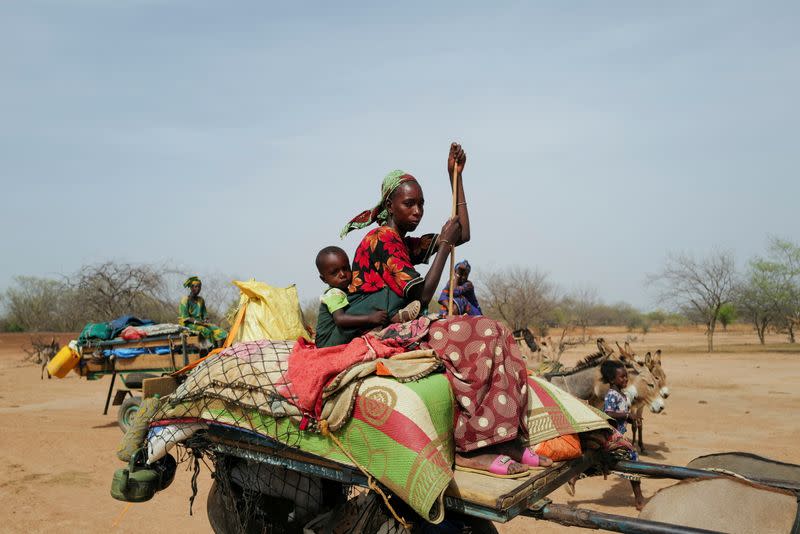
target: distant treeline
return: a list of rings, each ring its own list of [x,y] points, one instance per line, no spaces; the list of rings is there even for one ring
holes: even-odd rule
[[[13,285],[0,295],[0,302],[3,312],[0,316],[0,331],[10,332],[61,331],[79,331],[88,322],[104,322],[128,314],[158,322],[176,323],[183,278],[195,272],[163,265],[137,264],[106,262],[82,267],[74,274],[57,278],[15,276]],[[237,301],[238,293],[228,279],[222,280],[217,276],[204,276],[203,294],[213,321],[222,321],[227,312]]]
[[[510,267],[485,273],[475,281],[483,312],[488,316],[504,321],[514,330],[528,328],[541,335],[547,334],[550,329],[579,328],[585,330],[590,326],[624,326],[629,330],[647,332],[651,326],[682,326],[690,323],[691,319],[680,313],[660,310],[645,312],[625,302],[609,304],[602,301],[593,287],[585,287],[565,293],[550,281],[547,274],[539,270],[523,267]]]
[[[549,280],[547,273],[524,267],[512,267],[484,274],[476,283],[484,313],[505,322],[514,329],[529,327],[542,333],[553,327],[566,328],[596,326],[620,325],[645,332],[653,325],[668,325],[697,324],[706,326],[709,352],[713,350],[713,336],[718,325],[725,327],[735,321],[750,322],[763,345],[767,331],[786,333],[789,343],[794,343],[800,320],[800,246],[785,240],[770,238],[765,254],[751,258],[742,272],[736,269],[733,253],[729,251],[714,251],[705,257],[697,258],[687,254],[669,254],[659,272],[647,276],[647,284],[658,292],[660,301],[669,311],[642,312],[624,302],[608,305],[599,300],[596,289],[589,287],[562,294],[559,288]]]
[[[624,302],[607,304],[598,297],[596,289],[591,286],[565,293],[552,282],[546,272],[526,267],[513,266],[494,271],[476,269],[474,282],[483,312],[488,316],[503,321],[513,329],[528,328],[542,335],[552,328],[578,328],[584,331],[590,326],[622,326],[645,333],[653,326],[706,325],[709,351],[713,350],[713,336],[717,325],[725,326],[737,320],[752,324],[762,344],[768,331],[783,332],[793,344],[800,322],[800,247],[791,242],[774,238],[769,241],[765,255],[750,258],[744,271],[736,271],[732,252],[716,251],[700,259],[684,254],[674,254],[667,257],[660,272],[648,276],[648,285],[660,292],[660,301],[668,311],[660,310],[644,312]],[[195,273],[187,268],[107,262],[83,267],[73,274],[56,279],[18,276],[11,287],[0,295],[0,331],[77,331],[88,322],[107,321],[122,315],[130,314],[162,322],[175,322],[184,277]],[[238,299],[238,290],[229,282],[234,278],[205,274],[203,278],[203,294],[213,320],[220,321],[229,316]],[[308,300],[303,310],[307,324],[315,325],[319,300]],[[428,311],[439,311],[439,304],[433,300]]]

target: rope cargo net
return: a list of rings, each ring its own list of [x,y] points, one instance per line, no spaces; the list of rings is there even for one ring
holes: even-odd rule
[[[292,470],[281,464],[281,454],[298,448],[303,440],[313,440],[317,447],[358,468],[358,464],[329,429],[326,421],[311,418],[294,404],[297,398],[291,383],[287,381],[288,359],[295,342],[262,340],[234,344],[220,353],[212,354],[178,379],[180,383],[174,393],[145,399],[119,451],[145,449],[147,465],[157,464],[172,452],[188,470],[193,470],[190,515],[197,490],[197,480],[201,463],[211,470],[213,479],[208,498],[208,516],[216,532],[378,532],[390,534],[410,531],[404,518],[415,514],[399,499],[393,498],[363,469],[368,488],[361,488],[324,478],[316,474]]]

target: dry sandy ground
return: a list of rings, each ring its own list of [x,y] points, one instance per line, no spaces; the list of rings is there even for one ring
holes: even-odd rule
[[[117,427],[115,411],[106,416],[101,415],[109,377],[91,383],[72,374],[62,380],[39,380],[39,367],[24,362],[21,348],[29,336],[0,334],[0,532],[131,532],[154,531],[174,533],[210,532],[205,513],[205,499],[211,481],[206,469],[201,476],[193,516],[189,516],[190,474],[182,463],[174,484],[149,502],[130,506],[112,499],[109,494],[112,472],[122,465],[114,455],[121,433]],[[718,335],[716,354],[704,354],[705,339],[700,331],[641,333],[632,345],[639,352],[661,348],[672,394],[664,414],[645,416],[645,442],[649,449],[643,460],[683,465],[696,456],[719,451],[750,451],[787,462],[800,463],[800,453],[794,443],[800,433],[800,347],[789,346],[782,337],[770,337],[768,346],[760,347],[752,333],[745,328]],[[580,481],[576,497],[569,497],[562,488],[551,495],[553,501],[620,514],[635,515],[630,487],[627,482],[612,477]],[[568,528],[527,518],[518,518],[498,528],[503,532],[568,532]],[[592,351],[593,344],[571,349],[562,359],[569,364]],[[670,481],[645,480],[642,487],[647,498]],[[619,330],[593,333],[622,343],[628,334]]]

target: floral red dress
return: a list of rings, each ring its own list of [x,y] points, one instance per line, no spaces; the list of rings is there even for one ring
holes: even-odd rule
[[[392,325],[379,336],[383,339],[392,338],[407,346],[416,343],[433,349],[442,360],[454,394],[457,410],[454,433],[455,450],[464,452],[527,436],[525,422],[528,390],[526,368],[511,334],[504,325],[485,317],[458,316],[432,322],[426,317],[401,325]],[[436,249],[437,235],[429,234],[416,238],[403,238],[389,226],[382,226],[371,231],[361,241],[353,260],[353,282],[349,289],[354,298],[365,298],[359,304],[366,311],[379,305],[391,313],[400,301],[407,301],[410,290],[425,281],[413,265],[427,262]]]
[[[369,232],[363,239],[356,250],[352,266],[353,275],[349,293],[373,293],[387,287],[398,296],[407,299],[411,289],[424,282],[422,276],[414,269],[414,265],[428,262],[431,256],[436,250],[438,234],[426,234],[420,237],[402,237],[390,226],[381,226]]]

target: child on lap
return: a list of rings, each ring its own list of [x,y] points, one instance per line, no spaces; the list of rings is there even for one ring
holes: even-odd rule
[[[318,320],[317,337],[324,336],[334,326],[343,329],[351,329],[370,328],[385,325],[389,322],[405,322],[416,318],[420,311],[420,302],[415,300],[392,316],[390,321],[386,310],[376,310],[369,314],[357,315],[347,313],[348,302],[347,297],[347,289],[352,280],[352,272],[347,254],[340,247],[331,246],[323,248],[317,255],[316,264],[320,275],[320,279],[329,286],[320,299],[321,303]],[[318,338],[317,345],[323,346]]]

